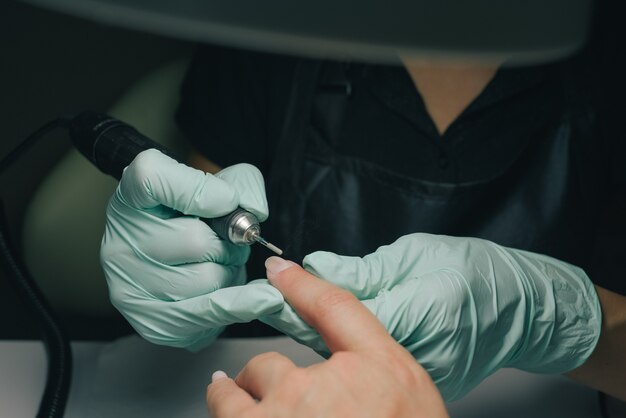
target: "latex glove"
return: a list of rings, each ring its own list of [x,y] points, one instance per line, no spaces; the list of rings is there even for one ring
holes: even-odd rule
[[[156,344],[199,349],[213,341],[225,325],[237,322],[247,322],[280,309],[284,303],[281,294],[269,284],[260,282],[244,285],[246,278],[244,265],[249,255],[249,246],[238,246],[222,240],[198,217],[210,218],[225,215],[239,206],[252,212],[262,221],[268,217],[268,211],[262,175],[254,166],[241,164],[224,169],[214,176],[181,164],[156,150],[148,150],[139,154],[125,170],[118,187],[110,200],[106,214],[106,227],[101,248],[101,261],[109,288],[111,301],[141,336]]]
[[[581,365],[593,351],[599,337],[601,321],[600,305],[593,285],[581,269],[550,257],[500,246],[487,240],[412,233],[363,258],[339,256],[329,252],[315,252],[304,259],[304,267],[312,273],[352,292],[374,313],[396,340],[402,344],[431,375],[445,399],[449,401],[460,398],[488,376],[504,366],[540,373],[564,373]],[[322,353],[326,350],[320,338],[287,305],[283,310],[262,320]]]

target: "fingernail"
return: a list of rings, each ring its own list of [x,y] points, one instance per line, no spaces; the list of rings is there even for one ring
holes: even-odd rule
[[[219,371],[215,371],[212,375],[212,382],[216,382],[218,380],[223,379],[228,377],[226,373],[224,371],[218,370]]]
[[[296,265],[293,261],[285,260],[280,257],[275,256],[271,256],[266,260],[265,265],[267,273],[268,278],[270,281],[275,278],[277,274],[286,269]]]

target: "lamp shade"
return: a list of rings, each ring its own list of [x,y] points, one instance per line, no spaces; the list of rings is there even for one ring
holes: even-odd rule
[[[400,54],[494,57],[506,56],[516,61],[533,62],[555,59],[572,53],[584,44],[590,23],[592,0],[299,0],[21,0],[29,3],[103,23],[184,39],[319,57],[352,58],[374,61],[394,60]]]

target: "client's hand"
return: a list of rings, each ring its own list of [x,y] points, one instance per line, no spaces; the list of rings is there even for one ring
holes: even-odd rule
[[[351,294],[313,276],[292,262],[273,257],[266,264],[268,278],[303,319],[318,331],[333,354],[327,361],[305,368],[296,367],[288,358],[276,353],[266,353],[253,358],[233,381],[220,372],[216,372],[207,392],[207,402],[212,418],[244,417],[379,417],[423,417],[434,418],[447,416],[442,399],[428,374],[403,347],[394,341],[372,313]]]

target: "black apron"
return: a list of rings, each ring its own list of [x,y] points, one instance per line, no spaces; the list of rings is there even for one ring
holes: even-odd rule
[[[546,254],[584,267],[590,263],[589,248],[581,243],[593,238],[592,207],[587,204],[593,196],[585,196],[576,162],[583,150],[574,138],[593,136],[591,119],[567,113],[561,101],[547,102],[534,121],[537,131],[501,171],[471,182],[455,184],[427,181],[396,173],[392,167],[384,167],[353,157],[334,152],[333,142],[341,128],[342,117],[350,95],[350,81],[337,65],[335,79],[318,82],[321,63],[302,60],[295,72],[287,114],[271,172],[266,182],[271,217],[263,226],[264,235],[285,250],[285,257],[300,263],[305,255],[318,250],[330,251],[343,255],[363,256],[405,235],[417,232],[484,238],[505,246]],[[264,277],[263,261],[270,254],[256,250],[249,263],[249,279]],[[316,114],[315,127],[312,122],[311,114]],[[252,334],[267,334],[263,331]]]
[[[548,102],[533,122],[537,127],[537,135],[532,137],[502,172],[494,173],[483,179],[457,184],[426,181],[396,173],[392,167],[384,167],[350,156],[340,155],[334,151],[333,143],[341,127],[342,116],[349,97],[350,81],[338,70],[336,80],[316,84],[320,64],[303,61],[297,69],[289,114],[286,120],[276,159],[268,183],[271,218],[264,230],[265,234],[284,246],[285,256],[298,262],[308,253],[319,250],[333,251],[339,254],[363,256],[404,235],[417,232],[486,238],[502,245],[538,252],[566,260],[584,263],[587,251],[580,247],[581,237],[591,237],[592,231],[585,205],[586,200],[577,177],[574,137],[593,136],[591,119],[587,124],[579,115],[566,115],[562,107]],[[316,128],[312,127],[311,115],[313,110],[325,120],[316,120]],[[318,140],[322,129],[326,138]]]

